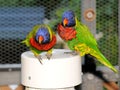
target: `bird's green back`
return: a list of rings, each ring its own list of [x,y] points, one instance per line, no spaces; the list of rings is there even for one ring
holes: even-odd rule
[[[77,33],[76,37],[79,41],[79,43],[83,43],[90,47],[94,49],[97,49],[97,44],[96,40],[93,35],[90,31],[88,27],[85,25],[81,23],[76,19],[76,24],[75,29]]]
[[[76,36],[77,37],[67,42],[70,49],[74,50],[74,46],[79,44],[83,44],[83,43],[90,47],[94,49],[97,49],[97,43],[94,37],[87,26],[81,23],[76,19],[76,23],[75,27],[74,27],[77,33]]]

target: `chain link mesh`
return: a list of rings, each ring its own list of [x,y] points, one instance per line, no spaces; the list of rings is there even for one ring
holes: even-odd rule
[[[20,62],[20,57],[21,53],[29,49],[24,45],[20,43],[26,36],[33,26],[37,24],[45,23],[49,24],[55,31],[55,27],[57,23],[61,20],[61,15],[63,12],[64,11],[70,9],[74,11],[79,19],[80,19],[81,11],[80,9],[81,5],[81,0],[0,0],[0,63],[3,64],[19,64]],[[100,49],[104,54],[113,64],[117,64],[118,56],[118,22],[118,0],[96,0],[97,16],[97,33],[102,32],[103,36],[98,42]]]
[[[118,62],[118,0],[96,0],[97,2],[97,10],[96,8],[97,12],[97,32],[101,32],[103,35],[103,37],[98,41],[99,47],[102,52],[113,65],[116,65]]]
[[[63,10],[70,9],[75,10],[76,13],[80,13],[80,10],[78,9],[80,6],[79,0],[42,0],[4,0],[0,0],[0,63],[3,64],[18,64],[20,63],[20,59],[21,53],[28,50],[28,49],[25,45],[21,44],[21,42],[26,36],[30,31],[34,25],[44,23],[50,24],[52,28],[59,20],[58,17],[62,15]]]

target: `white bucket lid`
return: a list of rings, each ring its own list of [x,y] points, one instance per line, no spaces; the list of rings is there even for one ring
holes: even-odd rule
[[[80,84],[82,80],[81,75],[82,77],[81,66],[81,59],[79,55],[66,54],[63,52],[70,52],[70,50],[62,49],[53,49],[53,53],[51,59],[49,60],[45,57],[46,52],[41,54],[42,58],[42,62],[43,64],[40,63],[36,57],[34,57],[33,53],[30,51],[24,52],[21,56],[21,61],[22,65],[21,72],[21,83],[25,86],[27,86],[35,88],[59,88],[72,87]]]

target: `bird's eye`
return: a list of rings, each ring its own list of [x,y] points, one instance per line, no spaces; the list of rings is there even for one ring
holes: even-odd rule
[[[71,19],[74,19],[74,17],[71,17]]]
[[[48,36],[48,34],[45,35]]]

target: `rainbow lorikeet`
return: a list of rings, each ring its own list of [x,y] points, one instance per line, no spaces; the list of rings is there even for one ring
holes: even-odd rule
[[[46,55],[49,60],[52,54],[52,49],[53,47],[56,43],[56,37],[54,33],[49,27],[50,26],[44,25],[36,25],[36,27],[35,25],[30,33],[29,33],[24,41],[21,42],[24,43],[30,48],[30,49],[34,54],[35,57],[37,57],[41,64],[42,62],[41,61],[42,59],[40,53],[45,52],[43,51],[47,51],[47,54]]]
[[[73,11],[69,10],[67,11],[65,11],[62,16],[62,21],[59,25],[58,23],[57,30],[59,35],[62,39],[66,41],[69,48],[74,51],[80,52],[80,55],[83,56],[86,54],[89,54],[93,56],[99,61],[103,64],[111,69],[115,72],[117,72],[117,71],[112,65],[104,56],[100,51],[98,48],[97,42],[96,41],[94,37],[87,26],[78,21],[78,20],[75,15]]]

